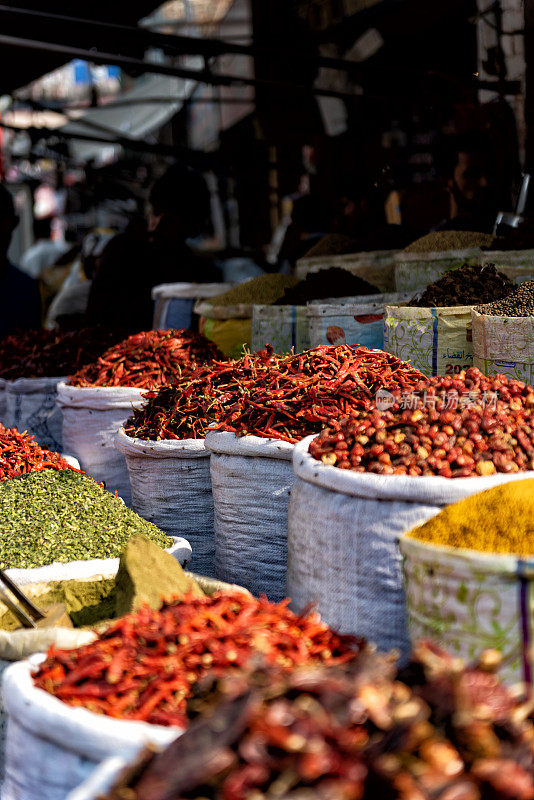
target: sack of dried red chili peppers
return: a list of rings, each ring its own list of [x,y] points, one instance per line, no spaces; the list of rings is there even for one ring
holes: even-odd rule
[[[295,476],[289,508],[287,590],[297,609],[313,601],[328,623],[342,630],[357,630],[385,648],[396,646],[407,652],[409,648],[398,536],[424,522],[450,504],[507,481],[534,476],[534,390],[521,382],[501,377],[486,378],[473,367],[460,377],[437,377],[417,385],[402,400],[403,408],[387,408],[387,396],[381,396],[380,408],[355,413],[351,419],[340,419],[314,439],[307,439],[297,445],[294,460]]]
[[[362,348],[320,346],[302,354],[276,359],[270,369],[239,402],[225,408],[217,426],[221,431],[207,434],[206,447],[211,453],[210,464],[215,513],[216,567],[218,578],[246,586],[254,593],[265,591],[272,600],[282,598],[286,592],[288,502],[294,478],[292,463],[294,444],[311,432],[319,432],[330,420],[370,404],[378,388],[384,386],[395,392],[412,386],[422,375],[397,359],[381,351]]]
[[[86,366],[58,388],[58,403],[63,412],[63,428],[64,446],[77,457],[85,470],[99,481],[103,481],[110,490],[117,491],[127,504],[131,503],[130,481],[124,455],[115,449],[114,442],[117,433],[132,410],[141,404],[143,390],[151,390],[177,382],[194,373],[198,366],[220,355],[216,347],[199,334],[183,330],[141,332],[129,337],[109,349],[94,362]]]
[[[190,371],[195,365],[205,363],[222,356],[215,345],[199,334],[191,331],[169,329],[171,330],[144,331],[131,336],[108,349],[93,362],[76,372],[68,381],[69,385],[83,387],[92,386],[111,387],[124,386],[150,390],[176,382],[184,372]]]
[[[255,593],[265,591],[272,600],[285,596],[287,503],[293,478],[291,463],[292,445],[310,433],[318,432],[331,420],[371,404],[379,387],[398,393],[407,390],[422,378],[422,374],[398,359],[381,351],[364,348],[322,346],[298,355],[278,356],[268,349],[233,362],[214,362],[178,384],[150,395],[147,404],[133,415],[125,427],[126,434],[133,438],[156,440],[202,438],[212,422],[221,432],[208,434],[206,445],[211,452],[210,467],[215,510],[216,574],[222,579],[243,585]]]
[[[5,424],[34,434],[42,446],[54,450],[62,450],[61,413],[55,409],[56,386],[61,376],[69,375],[98,356],[101,352],[119,339],[122,334],[103,328],[91,328],[65,332],[41,330],[32,330],[6,337],[0,343],[0,378],[6,381],[4,388],[5,412],[1,415]]]
[[[187,723],[186,705],[193,683],[208,674],[218,674],[250,665],[259,652],[269,662],[289,671],[300,665],[323,664],[333,665],[346,663],[356,657],[361,640],[335,633],[314,612],[299,617],[287,608],[288,600],[278,604],[248,596],[241,592],[217,593],[210,597],[186,596],[183,600],[166,602],[158,612],[145,607],[116,621],[92,643],[76,650],[60,651],[52,648],[34,678],[35,686],[48,692],[69,705],[86,708],[96,713],[121,719],[144,721],[159,725],[184,727]]]

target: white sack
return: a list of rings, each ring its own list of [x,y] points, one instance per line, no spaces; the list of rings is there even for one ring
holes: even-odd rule
[[[152,292],[152,297],[154,304],[153,329],[191,328],[191,324],[194,304],[197,300],[215,297],[227,291],[233,286],[229,283],[208,283],[204,284],[179,282],[181,283],[163,284],[153,287]]]
[[[203,439],[151,441],[129,437],[122,427],[115,440],[116,448],[125,456],[131,485],[131,503],[134,511],[170,535],[185,535],[191,543],[193,552],[192,570],[200,574],[213,577],[215,552],[213,499],[211,485],[209,453],[205,448]]]
[[[0,378],[0,423],[6,425],[6,413],[7,407],[6,388],[7,380]]]
[[[93,713],[83,708],[71,707],[44,691],[35,687],[31,675],[31,664],[36,662],[35,658],[13,664],[4,673],[2,685],[3,702],[8,716],[5,771],[5,778],[2,790],[2,800],[64,800],[68,793],[84,781],[102,760],[111,756],[121,756],[131,761],[145,745],[166,746],[181,732],[178,728],[157,726],[142,722],[120,720]]]
[[[35,436],[36,441],[44,448],[56,452],[62,452],[62,415],[56,404],[56,388],[60,377],[50,378],[22,378],[12,381],[5,381],[5,398],[6,408],[5,413],[6,427],[15,427],[21,432],[25,431]]]
[[[63,439],[65,451],[75,456],[79,461],[83,470],[92,477],[104,483],[110,492],[118,491],[119,496],[130,506],[130,483],[124,455],[116,450],[114,443],[116,434],[135,409],[141,407],[145,390],[127,387],[74,387],[62,382],[58,385],[57,402],[63,413]]]
[[[293,477],[291,462],[294,445],[278,440],[252,436],[236,437],[233,433],[213,432],[208,434],[205,441],[206,449],[211,452],[210,465],[215,517],[215,573],[217,578],[243,586],[256,595],[264,592],[271,601],[279,601],[285,597],[285,578],[287,559],[287,508]]]
[[[289,506],[287,592],[298,612],[313,603],[323,618],[330,626],[343,632],[366,636],[384,650],[397,646],[406,656],[410,649],[407,627],[400,554],[398,546],[399,535],[426,521],[448,505],[502,483],[532,477],[534,473],[498,474],[487,477],[448,479],[438,476],[389,476],[343,470],[323,464],[308,453],[309,443],[316,437],[310,436],[295,446],[293,465],[296,477]]]

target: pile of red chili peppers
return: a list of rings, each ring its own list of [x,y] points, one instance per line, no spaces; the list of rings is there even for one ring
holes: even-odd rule
[[[424,375],[396,357],[378,350],[343,345],[338,347],[321,346],[298,355],[276,356],[271,348],[235,361],[214,363],[171,390],[151,396],[147,405],[133,416],[126,427],[128,435],[149,439],[192,438],[204,436],[208,425],[215,422],[214,429],[278,439],[294,443],[308,435],[319,432],[332,421],[369,407],[374,403],[377,390],[381,387],[399,395],[411,389]]]
[[[342,664],[356,657],[361,640],[332,632],[316,613],[298,617],[287,608],[288,601],[278,604],[236,592],[232,594],[217,593],[211,597],[193,598],[167,603],[157,612],[145,607],[136,613],[121,618],[91,643],[74,650],[51,650],[35,677],[35,684],[67,703],[118,718],[147,721],[154,724],[186,726],[186,700],[190,696],[193,684],[209,672],[215,676],[231,669],[244,667],[260,654],[267,662],[287,669],[306,664]]]
[[[150,440],[204,438],[209,425],[220,419],[225,408],[238,402],[266,377],[270,369],[274,369],[278,360],[270,350],[246,356],[236,361],[214,361],[208,366],[203,366],[191,375],[185,375],[176,384],[145,395],[149,400],[141,409],[136,410],[125,426],[126,433],[132,437]]]
[[[182,376],[192,374],[198,365],[223,357],[215,345],[199,334],[184,329],[176,330],[166,330],[140,332],[111,347],[92,363],[79,370],[69,381],[70,385],[85,387],[90,386],[125,386],[151,390],[179,381]]]
[[[11,335],[0,341],[0,377],[10,381],[19,378],[61,377],[72,374],[95,359],[108,348],[123,337],[123,333],[97,327],[64,332],[44,330],[32,330]]]
[[[8,429],[0,424],[0,480],[12,478],[30,472],[48,469],[62,470],[73,469],[62,456],[57,453],[43,449],[34,441],[34,437],[25,433],[21,433],[14,428]]]

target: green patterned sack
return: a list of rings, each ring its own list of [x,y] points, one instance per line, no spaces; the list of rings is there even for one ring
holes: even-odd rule
[[[471,338],[471,306],[432,308],[404,307],[387,305],[385,309],[384,332],[384,350],[411,364],[430,377],[437,375],[454,375],[473,365],[473,352]]]
[[[400,539],[400,548],[404,558],[404,580],[409,632],[412,643],[422,638],[430,639],[454,655],[473,661],[484,649],[493,648],[503,655],[503,667],[500,674],[505,682],[513,684],[523,680],[531,685],[534,656],[532,633],[534,622],[534,560],[520,559],[514,556],[488,554],[425,543],[403,535]]]
[[[472,248],[463,250],[420,253],[398,253],[395,257],[395,291],[400,292],[416,292],[423,291],[429,286],[441,278],[445,273],[466,265],[476,265],[480,263],[482,251],[478,248]]]
[[[532,384],[534,377],[534,317],[511,317],[483,315],[472,309],[472,327],[474,366],[478,367],[486,375],[502,374]]]
[[[251,348],[253,352],[264,349],[266,344],[271,344],[274,349],[275,353],[282,354],[288,353],[293,349],[295,353],[300,353],[310,348],[310,338],[309,325],[306,313],[306,306],[295,306],[291,305],[283,306],[255,305],[253,309],[252,322]]]

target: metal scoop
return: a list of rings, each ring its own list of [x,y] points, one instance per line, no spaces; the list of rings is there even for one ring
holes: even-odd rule
[[[9,577],[4,570],[0,568],[0,580],[19,602],[20,606],[14,602],[4,590],[0,588],[0,599],[12,612],[25,628],[67,627],[72,628],[73,624],[67,612],[66,606],[62,603],[52,605],[45,611],[38,608]]]

